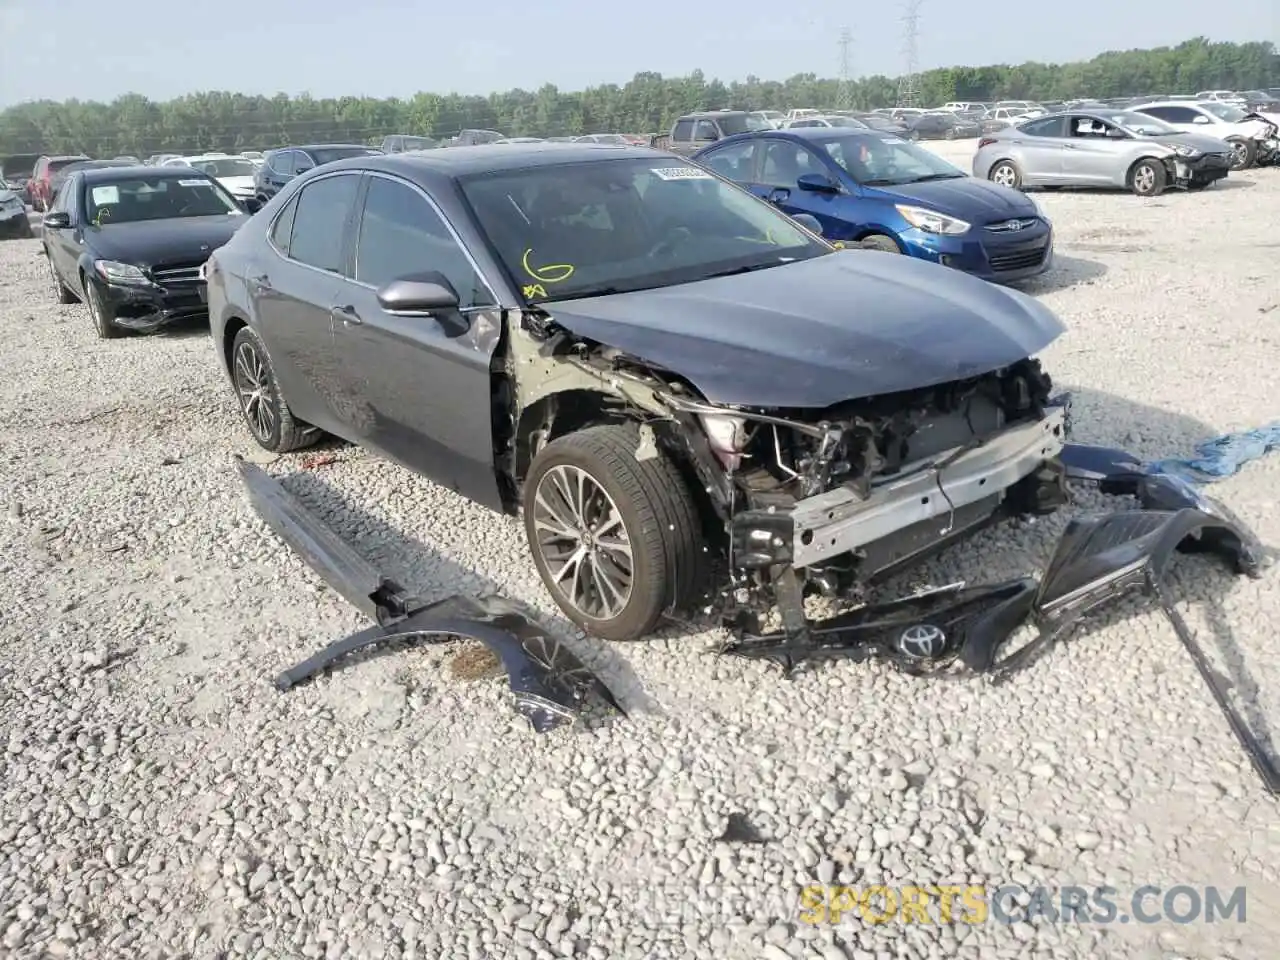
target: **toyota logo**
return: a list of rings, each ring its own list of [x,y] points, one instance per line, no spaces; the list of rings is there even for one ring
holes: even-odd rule
[[[898,651],[908,658],[919,660],[935,659],[944,651],[946,636],[940,628],[929,624],[919,624],[906,628],[898,638]]]

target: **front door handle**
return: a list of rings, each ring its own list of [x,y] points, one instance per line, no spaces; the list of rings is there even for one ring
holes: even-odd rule
[[[269,276],[263,275],[254,276],[249,278],[249,284],[253,293],[258,294],[270,292],[273,290]]]
[[[1063,148],[1066,149],[1072,150],[1076,149],[1076,145],[1067,143],[1069,144],[1063,144]]]
[[[363,321],[358,314],[353,306],[349,305],[342,305],[331,308],[330,314],[333,319],[342,321],[345,325],[361,325]]]

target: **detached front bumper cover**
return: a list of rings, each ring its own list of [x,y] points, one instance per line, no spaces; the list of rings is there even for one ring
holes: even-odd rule
[[[1231,682],[1215,671],[1168,595],[1163,576],[1174,553],[1213,553],[1225,560],[1235,573],[1257,578],[1265,564],[1265,550],[1246,525],[1224,506],[1176,476],[1146,474],[1135,458],[1116,450],[1067,443],[1060,456],[1068,479],[1094,484],[1104,493],[1136,497],[1141,508],[1070,520],[1042,577],[978,586],[959,584],[815,621],[804,619],[794,589],[778,591],[785,629],[762,635],[753,617],[744,616],[729,625],[737,636],[723,648],[727,654],[776,661],[788,672],[805,659],[880,657],[913,674],[983,674],[997,681],[1026,666],[1100,607],[1138,591],[1157,600],[1269,791],[1280,794],[1280,772],[1230,700]],[[1008,652],[1013,635],[1028,622],[1037,632],[1027,645]]]
[[[591,696],[624,713],[610,689],[564,645],[499,596],[475,599],[459,595],[424,605],[389,578],[383,576],[261,468],[239,459],[237,465],[253,506],[263,520],[317,572],[329,586],[376,622],[374,626],[333,642],[304,661],[280,673],[274,684],[283,692],[315,676],[348,654],[386,642],[427,637],[447,640],[465,636],[485,644],[498,656],[507,674],[516,707],[536,732],[543,733],[574,720]]]

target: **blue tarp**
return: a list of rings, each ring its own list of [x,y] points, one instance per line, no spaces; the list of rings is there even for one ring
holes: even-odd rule
[[[1147,470],[1152,473],[1172,474],[1193,483],[1210,483],[1235,475],[1248,463],[1280,449],[1280,420],[1263,427],[1220,436],[1203,442],[1195,448],[1195,457],[1186,459],[1170,458],[1147,464]]]

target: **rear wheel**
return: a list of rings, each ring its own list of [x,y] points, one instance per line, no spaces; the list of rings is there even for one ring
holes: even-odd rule
[[[1257,156],[1257,149],[1254,141],[1242,138],[1232,138],[1227,141],[1231,149],[1231,164],[1230,169],[1237,171],[1247,169],[1255,163]]]
[[[77,301],[75,294],[66,286],[59,276],[53,263],[52,259],[46,247],[45,254],[46,260],[49,268],[51,288],[55,299],[59,304],[71,304]]]
[[[881,234],[873,234],[859,240],[857,244],[860,248],[880,251],[897,254],[902,252],[897,242],[891,237]]]
[[[1020,189],[1022,185],[1022,175],[1017,165],[1010,160],[1001,160],[992,166],[988,173],[988,179],[993,182],[1012,189]]]
[[[309,445],[318,439],[318,434],[296,420],[281,394],[272,364],[264,344],[254,331],[246,326],[238,331],[233,342],[230,362],[232,379],[246,424],[260,446],[273,452],[284,453]]]
[[[1129,183],[1131,191],[1136,195],[1143,197],[1155,197],[1160,195],[1164,190],[1167,184],[1167,172],[1162,162],[1148,158],[1137,161],[1131,170],[1129,176]]]
[[[694,498],[677,466],[664,454],[637,460],[638,430],[632,425],[595,426],[554,440],[536,454],[523,488],[523,514],[526,536],[536,567],[546,587],[565,615],[586,632],[611,641],[642,640],[666,611],[691,607],[703,587],[706,561],[700,516]]]

